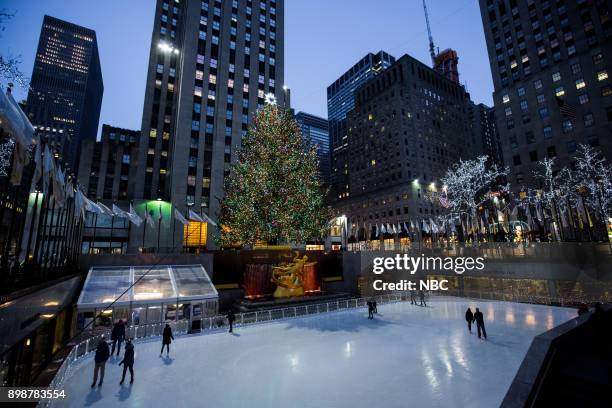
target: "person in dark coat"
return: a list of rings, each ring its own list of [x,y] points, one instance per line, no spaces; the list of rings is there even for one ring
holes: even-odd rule
[[[411,290],[410,292],[410,296],[411,304],[417,305],[416,295],[416,291],[415,290]]]
[[[425,295],[423,291],[421,290],[419,290],[420,307],[421,306],[427,306],[425,300]]]
[[[373,302],[369,301],[367,302],[368,310],[368,319],[374,319],[373,312],[374,314],[374,311]]]
[[[125,324],[121,318],[113,327],[111,334],[112,347],[111,350],[111,356],[114,354],[116,345],[118,344],[117,353],[117,357],[120,353],[121,345],[125,338]]]
[[[375,314],[379,313],[377,311],[377,302],[375,301],[372,302],[373,309],[373,313]]]
[[[473,321],[475,321],[477,326],[478,338],[481,338],[481,331],[485,339],[487,339],[487,337],[484,322],[484,318],[482,312],[479,311],[479,308],[476,308],[474,315]]]
[[[133,369],[134,361],[134,346],[129,338],[126,343],[124,356],[122,360],[118,365],[123,365],[123,372],[120,384],[121,386],[124,382],[126,373],[129,368],[131,377],[130,384],[134,383],[134,373]]]
[[[236,318],[233,310],[230,309],[230,310],[227,315],[227,317],[229,324],[229,333],[232,333],[233,331],[233,324]]]
[[[473,318],[474,320],[474,315],[470,308],[468,307],[467,311],[465,313],[465,318],[468,324],[468,329],[471,334],[471,329]]]
[[[110,356],[109,347],[106,341],[104,335],[100,340],[96,349],[94,360],[95,363],[94,368],[94,372],[93,381],[91,387],[93,388],[96,384],[98,377],[99,372],[100,374],[100,378],[98,386],[101,386],[103,382],[105,370],[105,366],[106,362]]]
[[[165,346],[167,350],[167,357],[169,354],[169,346],[174,338],[169,324],[166,324],[165,329],[164,327],[162,338],[163,338],[162,347],[160,353],[160,358],[162,354]]]

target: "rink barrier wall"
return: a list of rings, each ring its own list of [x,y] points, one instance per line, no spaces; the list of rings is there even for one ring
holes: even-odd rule
[[[393,303],[410,299],[406,292],[398,292],[363,298],[351,298],[315,304],[241,313],[236,314],[235,327],[246,326],[307,316],[366,307],[368,301],[375,301],[379,304]],[[98,343],[103,337],[108,340],[110,336],[111,328],[106,333],[98,334],[76,344],[67,355],[48,387],[50,389],[61,389],[64,382],[71,374],[73,367],[87,356],[96,350]],[[131,338],[135,340],[150,339],[160,337],[166,324],[170,325],[174,336],[192,334],[189,320],[182,320],[126,327],[126,338]],[[199,319],[192,319],[192,322],[200,321],[200,332],[219,332],[229,325],[227,317],[223,315],[208,317],[203,317]],[[50,406],[52,400],[41,400],[38,405],[43,408]]]

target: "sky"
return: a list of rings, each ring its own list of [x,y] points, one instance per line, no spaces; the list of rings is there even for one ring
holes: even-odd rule
[[[327,117],[326,88],[367,53],[384,50],[398,58],[407,53],[430,65],[427,32],[421,0],[285,0],[285,83],[291,90],[291,105],[296,110]],[[101,1],[67,0],[0,0],[0,8],[17,13],[0,34],[0,53],[22,57],[21,69],[27,76],[31,76],[43,16],[47,14],[96,30],[104,83],[104,94],[100,119],[100,129],[103,123],[131,129],[140,129],[148,58],[156,0],[107,0]],[[434,42],[439,49],[452,48],[458,51],[460,80],[467,88],[476,103],[492,104],[493,87],[479,8],[477,0],[429,0],[428,7]],[[26,91],[17,90],[17,100],[25,99]]]

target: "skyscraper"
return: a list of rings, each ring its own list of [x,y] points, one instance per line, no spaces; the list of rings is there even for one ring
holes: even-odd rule
[[[518,188],[522,186],[539,187],[533,175],[537,162],[546,157],[556,157],[558,167],[571,165],[578,144],[587,144],[600,147],[605,157],[611,158],[612,88],[612,24],[610,17],[610,3],[605,1],[529,0],[479,0],[495,90],[494,95],[495,112],[505,161],[511,170],[510,182]]]
[[[329,128],[327,120],[323,118],[303,112],[298,112],[295,116],[296,121],[299,123],[303,137],[307,138],[311,143],[317,147],[317,154],[319,161],[319,166],[321,178],[325,185],[329,184],[330,172]]]
[[[95,31],[46,15],[44,18],[39,40],[26,107],[26,112],[41,137],[47,139],[64,165],[66,169],[76,173],[78,164],[78,157],[81,141],[85,139],[96,139],[103,93],[103,83]]]
[[[235,0],[231,1],[209,0],[157,0],[152,36],[138,157],[133,163],[136,176],[129,187],[133,198],[146,200],[159,199],[170,202],[184,213],[189,209],[199,214],[207,214],[216,219],[223,194],[224,182],[254,112],[263,105],[267,95],[276,98],[277,103],[284,105],[284,0]],[[214,232],[208,227],[208,237]]]
[[[495,120],[494,109],[481,103],[476,104],[469,100],[467,107],[470,127],[474,144],[475,154],[480,155],[485,155],[489,157],[489,163],[503,167],[503,157]]]
[[[358,225],[363,238],[374,225],[416,222],[425,219],[434,218],[444,211],[439,205],[426,199],[426,192],[441,189],[440,178],[444,176],[450,165],[476,156],[475,137],[471,133],[467,106],[470,102],[469,95],[461,85],[408,55],[404,55],[379,75],[367,82],[355,92],[355,107],[347,116],[347,132],[349,188],[348,198],[334,203],[335,212],[347,216],[352,232]]]
[[[355,102],[354,92],[366,82],[395,62],[395,58],[382,50],[375,54],[369,53],[358,62],[327,88],[327,97],[331,163],[331,193],[330,200],[334,201],[348,197],[349,193],[349,184],[347,153],[347,139],[346,114],[354,108]]]

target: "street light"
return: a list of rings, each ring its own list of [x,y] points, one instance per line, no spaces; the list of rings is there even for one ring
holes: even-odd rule
[[[158,47],[162,52],[167,53],[171,53],[178,54],[179,52],[180,51],[176,48],[164,42],[160,42],[159,44],[158,42]]]

